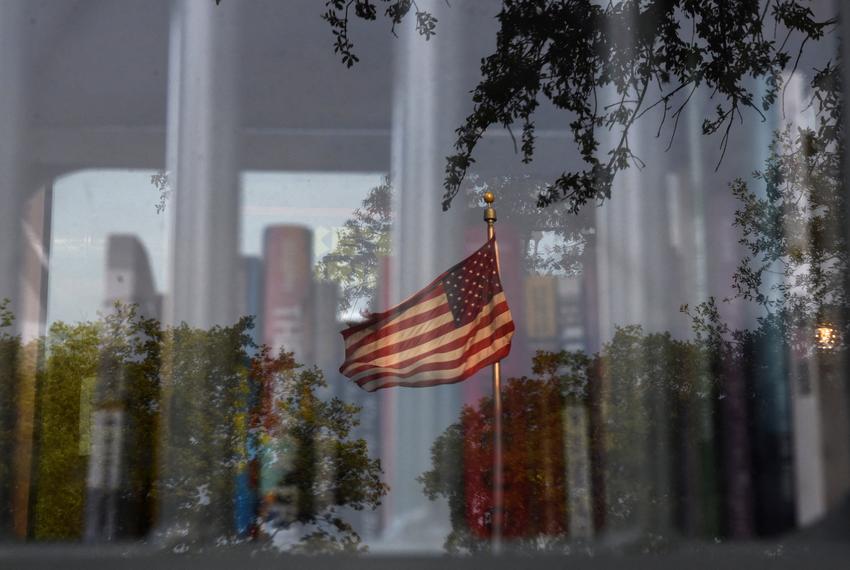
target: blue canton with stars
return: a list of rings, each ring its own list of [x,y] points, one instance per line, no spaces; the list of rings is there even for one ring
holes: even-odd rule
[[[442,280],[442,284],[448,300],[456,327],[463,326],[473,321],[484,306],[490,303],[493,297],[502,290],[496,264],[495,241],[491,240],[469,257],[448,271]]]

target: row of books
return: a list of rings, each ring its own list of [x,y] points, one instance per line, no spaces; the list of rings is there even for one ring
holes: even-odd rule
[[[844,488],[841,455],[848,452],[841,435],[848,420],[847,399],[830,368],[805,355],[786,352],[779,339],[766,338],[746,367],[721,362],[693,368],[688,391],[677,390],[675,385],[635,387],[611,362],[596,372],[585,405],[563,410],[564,438],[560,452],[565,465],[564,494],[570,539],[623,538],[649,533],[706,538],[747,538],[782,533],[815,521],[840,501]],[[154,498],[139,491],[138,473],[149,487],[156,476],[154,462],[140,472],[138,467],[155,455],[158,441],[141,436],[130,402],[102,397],[109,391],[97,369],[72,380],[70,368],[63,377],[41,379],[32,399],[19,398],[17,415],[33,417],[32,438],[16,438],[13,456],[33,456],[29,491],[9,504],[26,505],[5,523],[34,538],[112,540],[146,536],[156,517]],[[389,480],[396,475],[398,416],[391,391],[376,396],[359,390],[335,372],[342,359],[336,285],[314,279],[310,229],[282,225],[266,231],[262,258],[245,258],[241,271],[240,314],[256,315],[255,343],[295,352],[296,361],[322,369],[329,383],[328,394],[362,406],[358,436],[366,439],[372,455],[381,457]],[[536,351],[605,354],[605,347],[598,344],[596,298],[599,288],[593,263],[577,277],[523,276],[518,241],[502,231],[502,273],[519,328],[505,377],[529,375],[531,357]],[[107,255],[105,307],[116,301],[136,304],[145,316],[159,318],[162,302],[154,287],[145,250],[133,236],[111,236]],[[284,467],[277,453],[270,453],[244,430],[242,444],[247,460],[235,474],[232,531],[249,537],[255,531],[265,496],[277,487]],[[346,515],[365,539],[376,539],[406,515],[390,495],[381,513],[353,512]],[[459,394],[466,404],[487,395],[486,381],[469,382]],[[634,447],[611,445],[615,437]],[[382,274],[389,275],[385,259]]]

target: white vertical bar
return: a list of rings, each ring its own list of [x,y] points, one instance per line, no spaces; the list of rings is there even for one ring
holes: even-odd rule
[[[5,0],[0,3],[0,138],[0,252],[0,300],[9,299],[11,303],[10,309],[16,317],[14,332],[22,332],[21,276],[23,255],[22,223],[26,186],[26,154],[24,150],[26,137],[26,94],[28,85],[27,66],[26,3],[22,0]],[[17,389],[19,403],[15,428],[13,455],[2,460],[12,462],[11,488],[12,532],[17,539],[24,539],[28,533],[33,446],[33,408],[22,403],[32,401],[35,385],[34,374],[21,374]]]
[[[453,239],[453,226],[462,214],[462,198],[450,212],[442,213],[440,201],[446,156],[451,152],[454,130],[462,121],[461,103],[468,101],[468,91],[475,83],[458,71],[471,55],[465,49],[470,11],[475,9],[474,3],[448,5],[442,0],[419,1],[419,8],[434,15],[439,22],[437,34],[427,41],[413,30],[413,14],[409,16],[400,35],[394,68],[391,158],[391,179],[393,191],[393,260],[390,288],[391,303],[395,303],[423,287],[458,259],[462,244]],[[430,445],[457,416],[460,408],[460,388],[445,386],[426,390],[397,390],[393,396],[398,420],[394,427],[395,449],[385,449],[385,455],[404,455],[410,459],[397,463],[388,483],[392,489],[392,500],[387,505],[390,527],[384,538],[395,545],[406,540],[409,547],[418,549],[439,548],[444,536],[449,532],[447,504],[430,502],[423,494],[415,478],[430,467]]]
[[[167,160],[173,188],[171,286],[167,308],[167,320],[173,323],[185,322],[198,327],[233,324],[237,316],[236,311],[239,183],[237,147],[239,119],[238,88],[238,4],[217,6],[209,2],[179,1],[174,4],[170,52]]]
[[[240,15],[244,6],[236,1],[220,5],[198,0],[175,0],[172,5],[169,53],[167,136],[166,157],[171,186],[170,271],[164,322],[171,324],[185,323],[205,330],[217,325],[232,326],[238,317],[239,158],[237,153],[240,123],[239,89]],[[200,407],[218,405],[214,397],[198,402],[199,394],[181,393],[185,384],[176,377],[166,389],[164,406],[163,479],[175,482],[174,490],[163,484],[159,525],[159,539],[178,548],[181,543],[209,544],[233,533],[231,486],[219,478],[227,477],[225,463],[233,450],[189,420]],[[198,494],[196,507],[187,509],[183,504],[187,490]],[[191,462],[186,460],[185,454],[201,449]],[[207,378],[211,387],[217,379]],[[173,347],[178,357],[181,346]],[[189,373],[206,374],[204,370]]]

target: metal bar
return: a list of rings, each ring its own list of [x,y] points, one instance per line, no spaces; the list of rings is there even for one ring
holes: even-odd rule
[[[500,361],[492,364],[492,376],[494,411],[493,437],[494,441],[493,502],[492,531],[491,537],[493,554],[499,554],[502,549],[502,535],[504,522],[503,469],[502,409],[501,394],[501,378]],[[487,207],[484,214],[484,219],[487,224],[487,240],[493,239],[495,235],[494,225],[497,219],[495,209],[491,206],[495,199],[491,192],[487,192],[484,196]]]

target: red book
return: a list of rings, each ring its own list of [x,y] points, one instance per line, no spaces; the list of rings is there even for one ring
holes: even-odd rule
[[[263,317],[262,321],[263,331],[262,340],[276,352],[282,348],[293,353],[298,363],[313,364],[311,303],[312,285],[312,233],[308,228],[296,226],[272,226],[265,231],[263,260],[265,264]]]

